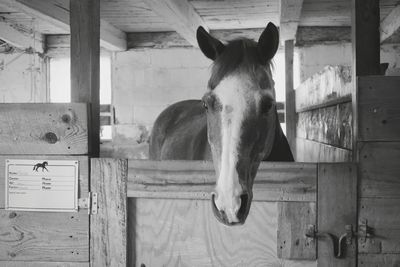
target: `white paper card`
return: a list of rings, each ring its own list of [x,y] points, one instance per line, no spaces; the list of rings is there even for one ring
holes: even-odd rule
[[[28,160],[6,159],[5,192],[5,208],[9,210],[49,211],[56,212],[72,212],[78,210],[78,182],[79,166],[78,161],[62,160]]]

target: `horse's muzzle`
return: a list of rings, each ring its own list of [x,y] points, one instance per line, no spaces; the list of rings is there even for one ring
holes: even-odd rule
[[[236,215],[238,220],[237,222],[230,222],[225,212],[226,211],[220,210],[218,209],[215,203],[215,193],[212,193],[211,198],[211,204],[213,212],[218,221],[228,226],[241,225],[243,225],[248,215],[250,208],[251,201],[252,197],[248,194],[243,194],[240,196],[241,200],[241,204],[239,209]]]

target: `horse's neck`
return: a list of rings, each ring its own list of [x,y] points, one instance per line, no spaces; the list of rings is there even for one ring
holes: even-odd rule
[[[281,127],[280,124],[277,112],[276,110],[276,128],[274,144],[270,154],[263,159],[263,161],[294,161],[294,158],[289,145],[286,137],[283,132]]]

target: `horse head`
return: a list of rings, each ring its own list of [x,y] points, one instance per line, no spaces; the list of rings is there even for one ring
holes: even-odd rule
[[[279,42],[279,34],[275,24],[269,23],[260,36],[258,42],[247,39],[238,39],[225,44],[213,37],[200,26],[197,31],[197,40],[200,48],[204,55],[213,60],[213,64],[207,92],[202,99],[207,116],[207,133],[217,178],[215,191],[212,195],[212,207],[215,215],[219,221],[227,225],[243,224],[248,215],[253,195],[252,190],[253,184],[260,162],[270,154],[273,146],[276,128],[278,122],[277,117],[274,86],[271,70],[271,61],[278,48]]]

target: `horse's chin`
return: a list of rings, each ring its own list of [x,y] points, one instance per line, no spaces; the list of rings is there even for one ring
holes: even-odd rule
[[[227,226],[239,226],[244,224],[246,220],[249,213],[250,208],[252,199],[252,194],[245,194],[241,195],[241,206],[238,212],[237,216],[239,220],[238,222],[229,222],[225,213],[218,210],[215,203],[215,195],[216,194],[212,193],[211,198],[211,204],[214,215],[219,222]]]

